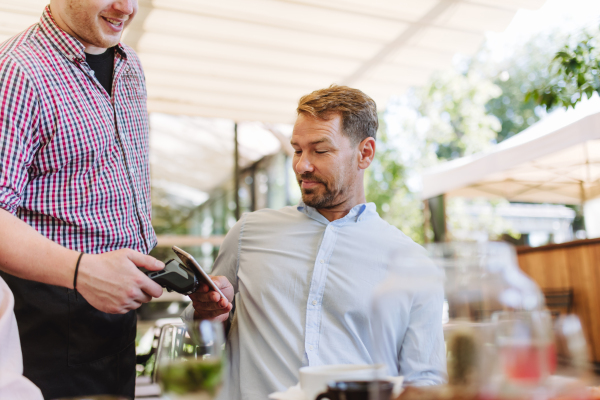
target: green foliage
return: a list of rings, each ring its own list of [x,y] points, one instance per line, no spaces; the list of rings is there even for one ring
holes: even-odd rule
[[[475,70],[470,69],[463,73],[455,70],[435,75],[431,83],[415,94],[420,98],[416,109],[420,117],[428,121],[425,137],[426,143],[432,145],[435,150],[438,160],[450,160],[481,151],[490,146],[501,126],[499,121],[495,116],[487,114],[485,107],[487,102],[501,94],[500,90],[495,84]]]
[[[522,131],[538,121],[549,109],[540,106],[532,99],[527,97],[527,93],[534,88],[544,86],[550,82],[550,75],[547,68],[554,55],[555,48],[552,44],[561,40],[561,34],[557,32],[535,36],[518,48],[514,50],[511,56],[500,62],[494,62],[488,50],[484,48],[477,57],[472,68],[481,69],[500,89],[503,94],[490,100],[486,105],[487,113],[496,116],[501,124],[501,129],[496,138],[498,143]]]
[[[422,243],[424,239],[423,220],[419,197],[409,191],[405,183],[406,179],[406,171],[404,165],[398,162],[400,158],[400,150],[389,138],[385,120],[380,117],[380,128],[377,135],[376,157],[366,173],[366,186],[367,200],[375,203],[380,216],[389,223],[397,227],[414,240]]]
[[[496,85],[476,71],[463,73],[455,70],[434,76],[430,84],[409,94],[388,107],[388,111],[383,115],[375,159],[368,171],[366,188],[368,200],[375,202],[381,215],[386,221],[400,229],[415,241],[423,244],[426,235],[431,236],[431,232],[425,232],[424,227],[423,204],[417,191],[409,187],[408,181],[417,177],[422,170],[443,160],[452,159],[480,151],[488,147],[500,129],[500,124],[497,118],[486,113],[485,105],[491,99],[499,95],[500,91]],[[396,126],[393,136],[387,128],[390,124]]]
[[[367,171],[367,176],[366,189],[369,194],[370,200],[376,203],[379,207],[390,203],[396,192],[404,187],[403,179],[405,172],[405,167],[396,161],[399,159],[399,149],[391,146],[388,137],[385,121],[380,118],[380,128],[377,134],[376,151],[376,157]]]
[[[574,43],[567,43],[556,54],[549,67],[550,80],[547,84],[538,86],[528,92],[526,99],[533,100],[538,104],[543,105],[549,108],[556,106],[573,107],[585,97],[589,98],[595,93],[600,93],[600,50],[598,41],[600,37],[600,33],[597,31],[593,33],[584,32],[581,39]]]

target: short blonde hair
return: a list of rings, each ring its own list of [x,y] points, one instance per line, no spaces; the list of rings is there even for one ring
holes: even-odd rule
[[[345,86],[334,85],[327,88],[317,90],[300,98],[297,110],[298,115],[303,114],[307,114],[320,119],[329,120],[331,116],[337,114],[341,115],[342,121],[342,132],[347,135],[354,144],[358,144],[368,137],[376,138],[376,134],[378,127],[378,120],[376,104],[371,98],[359,90]]]

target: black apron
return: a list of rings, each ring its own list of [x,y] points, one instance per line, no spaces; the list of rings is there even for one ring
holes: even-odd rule
[[[45,399],[103,394],[108,394],[134,397],[135,383],[135,351],[136,315],[134,311],[120,316],[101,312],[92,307],[81,295],[70,289],[21,279],[5,273],[0,272],[0,276],[5,280],[15,296],[15,311],[23,355],[24,375],[40,388]]]

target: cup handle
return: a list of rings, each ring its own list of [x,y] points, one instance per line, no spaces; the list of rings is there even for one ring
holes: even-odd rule
[[[331,395],[334,394],[329,392],[325,392],[318,395],[315,400],[327,399],[330,400],[337,400]]]

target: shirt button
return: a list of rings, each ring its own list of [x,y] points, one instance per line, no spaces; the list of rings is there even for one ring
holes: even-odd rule
[[[317,305],[317,301],[315,300],[313,300],[312,303],[312,305]]]
[[[323,258],[322,260],[321,258],[320,263],[323,264],[324,262]]]
[[[333,231],[335,230],[335,227],[331,226],[330,225],[330,230]]]
[[[309,347],[310,352],[311,351],[315,349],[314,348],[311,344]]]

